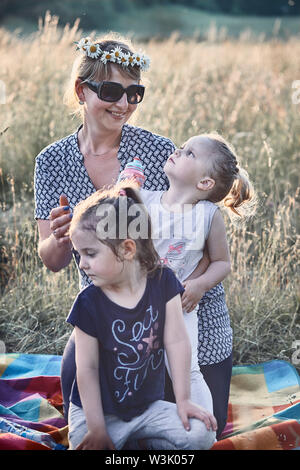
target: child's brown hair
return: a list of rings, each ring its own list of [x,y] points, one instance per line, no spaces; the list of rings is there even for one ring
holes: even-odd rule
[[[69,232],[71,239],[73,231],[78,227],[83,230],[93,230],[99,241],[109,246],[115,255],[120,259],[119,251],[119,247],[124,240],[130,238],[134,240],[136,244],[136,257],[142,269],[148,273],[154,272],[157,268],[161,267],[160,258],[154,247],[152,239],[152,230],[150,217],[138,194],[137,183],[126,180],[106,189],[97,191],[77,205],[74,210]],[[143,225],[137,233],[136,231],[137,236],[132,236],[132,232],[130,229],[131,224],[137,221],[139,216],[142,216]],[[106,227],[102,224],[99,231],[99,224],[103,221],[111,221],[111,225],[104,236],[103,231]],[[136,213],[137,209],[139,213],[137,217]],[[145,236],[141,235],[143,231]]]

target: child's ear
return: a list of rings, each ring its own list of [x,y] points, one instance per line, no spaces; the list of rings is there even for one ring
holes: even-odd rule
[[[203,177],[197,184],[197,188],[200,190],[207,191],[212,190],[215,185],[215,180],[209,177]]]
[[[136,244],[134,240],[130,239],[127,239],[123,241],[120,248],[121,248],[122,255],[123,259],[130,260],[132,260],[134,257],[136,253]]]

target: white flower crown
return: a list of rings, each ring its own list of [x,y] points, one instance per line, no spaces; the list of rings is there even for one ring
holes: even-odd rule
[[[74,43],[78,45],[76,50],[79,50],[90,58],[99,59],[105,64],[108,62],[112,62],[120,64],[125,67],[132,66],[139,66],[142,71],[146,71],[149,67],[150,63],[150,58],[144,54],[140,53],[135,53],[131,54],[122,52],[121,47],[116,47],[110,51],[103,51],[98,43],[94,43],[89,37],[85,37],[79,41]]]

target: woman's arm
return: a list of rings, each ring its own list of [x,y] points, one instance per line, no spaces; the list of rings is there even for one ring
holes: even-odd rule
[[[50,220],[38,220],[39,240],[38,249],[38,253],[44,264],[47,268],[54,272],[58,272],[69,264],[72,258],[71,243],[69,239],[63,242],[58,241],[53,234],[52,230],[50,228]]]
[[[72,258],[72,246],[68,235],[67,234],[70,224],[70,218],[71,216],[68,204],[68,200],[65,195],[60,195],[60,206],[53,209],[50,214],[50,220],[38,220],[39,240],[38,252],[40,257],[47,268],[55,272],[56,272],[65,267],[69,264]]]
[[[226,230],[223,218],[220,211],[216,211],[213,218],[207,242],[208,252],[210,263],[206,271],[198,277],[194,279],[185,281],[183,284],[185,288],[182,300],[184,310],[188,312],[193,310],[206,292],[225,279],[225,277],[231,272],[230,257],[226,234]]]
[[[99,346],[97,338],[90,336],[75,326],[75,343],[76,359],[77,381],[80,397],[85,415],[88,431],[80,445],[77,448],[77,450],[95,450],[114,449],[114,446],[106,430],[102,404],[99,377]]]
[[[193,417],[199,419],[205,423],[208,430],[212,429],[216,431],[216,421],[213,415],[198,405],[195,404],[190,401],[190,379],[191,357],[191,350],[190,341],[186,329],[183,318],[180,295],[179,294],[166,303],[166,315],[164,335],[164,343],[170,368],[171,375],[178,413],[186,430],[190,429],[188,418]]]

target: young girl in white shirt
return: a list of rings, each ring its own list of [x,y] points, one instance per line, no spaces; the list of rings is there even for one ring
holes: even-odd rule
[[[164,167],[170,186],[167,191],[157,191],[141,190],[141,196],[150,214],[154,230],[153,237],[154,245],[164,264],[172,268],[185,288],[182,300],[185,322],[192,346],[191,388],[193,400],[205,407],[209,399],[199,368],[199,364],[212,395],[214,414],[218,423],[218,437],[220,437],[226,423],[232,363],[232,332],[228,310],[225,301],[224,291],[221,283],[230,272],[230,258],[225,226],[218,202],[237,217],[241,217],[255,210],[255,193],[245,170],[239,167],[235,151],[219,134],[206,134],[191,138],[169,157]],[[207,244],[210,263],[206,271],[202,275],[197,275],[197,266],[202,258],[205,243]],[[216,286],[221,292],[218,299],[207,299],[210,290]]]

